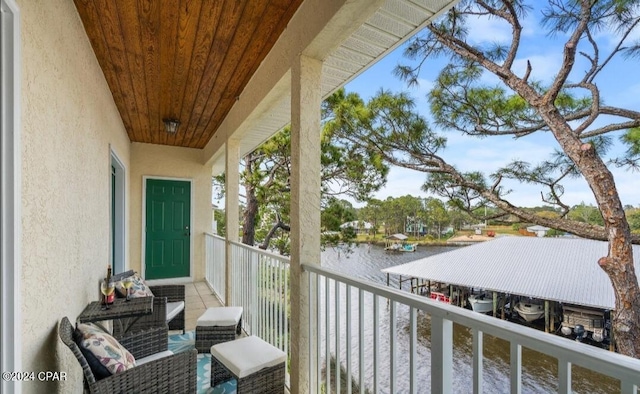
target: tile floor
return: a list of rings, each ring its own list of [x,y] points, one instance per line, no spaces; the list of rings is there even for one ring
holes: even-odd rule
[[[222,305],[205,282],[201,281],[187,284],[185,288],[185,331],[195,330],[197,320],[205,311],[209,307],[217,307]]]

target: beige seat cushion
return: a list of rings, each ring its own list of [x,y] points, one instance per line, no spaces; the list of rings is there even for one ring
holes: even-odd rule
[[[243,338],[218,344],[211,347],[211,355],[214,357],[235,375],[239,378],[244,378],[265,368],[272,367],[285,362],[287,354],[256,336],[250,336]]]
[[[229,306],[231,307],[216,307],[208,308],[198,319],[195,325],[201,327],[222,326],[232,326],[238,324],[242,316],[243,308],[241,307]]]

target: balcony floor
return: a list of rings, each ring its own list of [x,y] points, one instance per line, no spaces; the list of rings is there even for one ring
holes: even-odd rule
[[[185,285],[185,331],[195,330],[197,320],[205,311],[208,307],[218,307],[222,305],[217,298],[213,295],[211,290],[205,282],[201,281],[188,284]]]

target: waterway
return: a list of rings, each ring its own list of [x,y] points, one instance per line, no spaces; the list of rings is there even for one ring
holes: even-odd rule
[[[359,245],[347,252],[341,249],[327,248],[322,255],[322,263],[324,267],[338,271],[350,277],[364,279],[386,286],[386,276],[381,269],[452,250],[457,247],[437,246],[419,246],[417,252],[392,254],[375,245]],[[483,388],[485,393],[510,393],[509,343],[504,340],[484,334]],[[558,367],[556,359],[530,349],[522,348],[522,393],[554,393],[558,391],[557,378]],[[472,393],[472,336],[470,330],[462,326],[454,325],[454,353],[453,388],[455,393]],[[409,393],[409,309],[400,305],[397,314],[397,342],[396,393]],[[572,370],[572,388],[575,393],[620,393],[620,386],[618,381],[592,371],[573,365]],[[420,311],[418,315],[418,379],[418,393],[430,393],[430,317]],[[380,319],[378,325],[381,341],[378,345],[380,356],[380,369],[377,374],[380,393],[390,393],[389,378],[390,374],[389,355],[389,305],[384,301],[379,304]],[[373,387],[373,329],[374,323],[372,319],[373,297],[369,295],[364,298],[365,323],[362,328],[365,340],[364,352],[365,356],[365,380],[368,390]],[[345,337],[346,327],[346,288],[341,286],[339,292],[340,339],[336,340],[334,318],[330,318],[329,336],[330,352],[335,358],[338,343],[341,364],[345,369],[347,353]],[[352,288],[351,301],[352,340],[350,349],[352,360],[358,360],[358,293]],[[329,303],[331,310],[335,312],[335,287],[330,284]],[[357,361],[353,361],[351,369],[356,381],[358,374]],[[398,288],[398,277],[391,276],[390,286]],[[323,292],[322,306],[327,303]],[[408,291],[409,284],[405,281],[404,288]],[[327,332],[327,327],[321,327],[321,332]],[[321,347],[326,350],[326,344],[323,340]]]

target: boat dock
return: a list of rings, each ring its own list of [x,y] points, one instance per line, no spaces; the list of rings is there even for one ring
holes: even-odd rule
[[[385,246],[384,250],[390,252],[415,252],[417,248],[417,243],[408,243],[408,237],[403,234],[398,233],[385,237]]]
[[[564,335],[579,335],[580,329],[590,330],[590,335],[596,341],[608,333],[605,327],[609,312],[615,308],[615,296],[608,276],[597,264],[598,259],[608,254],[607,242],[582,239],[522,237],[500,237],[488,242],[479,243],[381,270],[388,275],[400,275],[400,287],[409,282],[411,291],[438,299],[432,293],[442,293],[450,303],[464,307],[467,302],[475,301],[474,310],[489,313],[502,318],[515,312],[528,322],[544,318],[544,328],[546,332],[555,332],[557,322]],[[640,246],[634,245],[635,267],[640,270]]]

